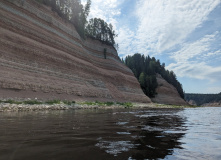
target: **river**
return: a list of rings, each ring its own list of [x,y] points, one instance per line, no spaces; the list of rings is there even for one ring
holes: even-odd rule
[[[0,160],[88,160],[115,160],[150,159],[179,159],[183,160],[194,159],[214,159],[221,160],[221,108],[206,107],[204,108],[168,109],[116,109],[98,110],[100,109],[84,110],[50,111],[28,112],[5,112],[0,113]]]

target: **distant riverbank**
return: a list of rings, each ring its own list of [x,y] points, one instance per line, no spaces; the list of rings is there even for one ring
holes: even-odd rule
[[[18,102],[10,100],[8,101],[9,100],[5,101],[1,101],[0,106],[0,112],[17,111],[32,111],[51,110],[59,110],[78,109],[106,109],[125,108],[185,108],[194,107],[192,106],[184,106],[168,105],[152,103],[129,103],[131,102],[126,103],[102,102],[73,102],[61,101],[55,100],[46,102],[30,101]]]

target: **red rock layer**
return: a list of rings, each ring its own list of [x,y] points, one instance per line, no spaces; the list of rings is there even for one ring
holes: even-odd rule
[[[143,94],[138,82],[131,71],[123,64],[119,60],[116,50],[112,47],[103,44],[98,41],[87,39],[86,41],[81,39],[72,25],[64,21],[55,13],[51,11],[51,9],[32,0],[1,0],[0,3],[0,98],[28,98],[51,99],[85,100],[120,101],[145,102],[150,102],[150,99]],[[104,59],[103,49],[107,48],[107,59]]]
[[[153,102],[163,104],[180,105],[188,105],[188,104],[185,100],[181,98],[178,92],[174,86],[170,84],[165,80],[160,76],[162,75],[157,74],[157,80],[158,86],[156,90],[157,94],[158,95],[154,96],[156,97],[151,99]]]

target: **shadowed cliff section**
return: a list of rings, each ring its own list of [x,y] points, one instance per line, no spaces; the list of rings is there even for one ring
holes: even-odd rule
[[[50,99],[90,100],[115,101],[150,102],[150,99],[143,94],[139,84],[130,69],[120,62],[117,52],[113,47],[103,44],[101,42],[90,39],[84,40],[81,39],[73,25],[61,19],[56,13],[52,12],[50,8],[30,0],[2,0],[0,3],[0,43],[0,98],[27,98]],[[104,57],[104,49],[107,51]]]
[[[185,100],[181,98],[178,92],[174,86],[170,84],[164,79],[163,79],[161,75],[157,74],[156,79],[157,79],[158,87],[156,89],[157,94],[156,94],[154,98],[151,98],[152,101],[156,103],[164,104],[177,105],[189,105]]]

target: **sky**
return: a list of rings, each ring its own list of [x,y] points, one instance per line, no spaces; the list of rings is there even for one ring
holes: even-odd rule
[[[91,0],[92,2],[89,18],[93,18],[95,17],[104,19],[108,23],[112,24],[118,36],[115,40],[119,45],[118,53],[121,58],[138,53],[150,56],[160,60],[160,62],[166,64],[166,69],[174,71],[178,79],[183,86],[185,93],[221,93],[221,0],[104,0]],[[86,4],[86,0],[82,0],[82,4]]]

